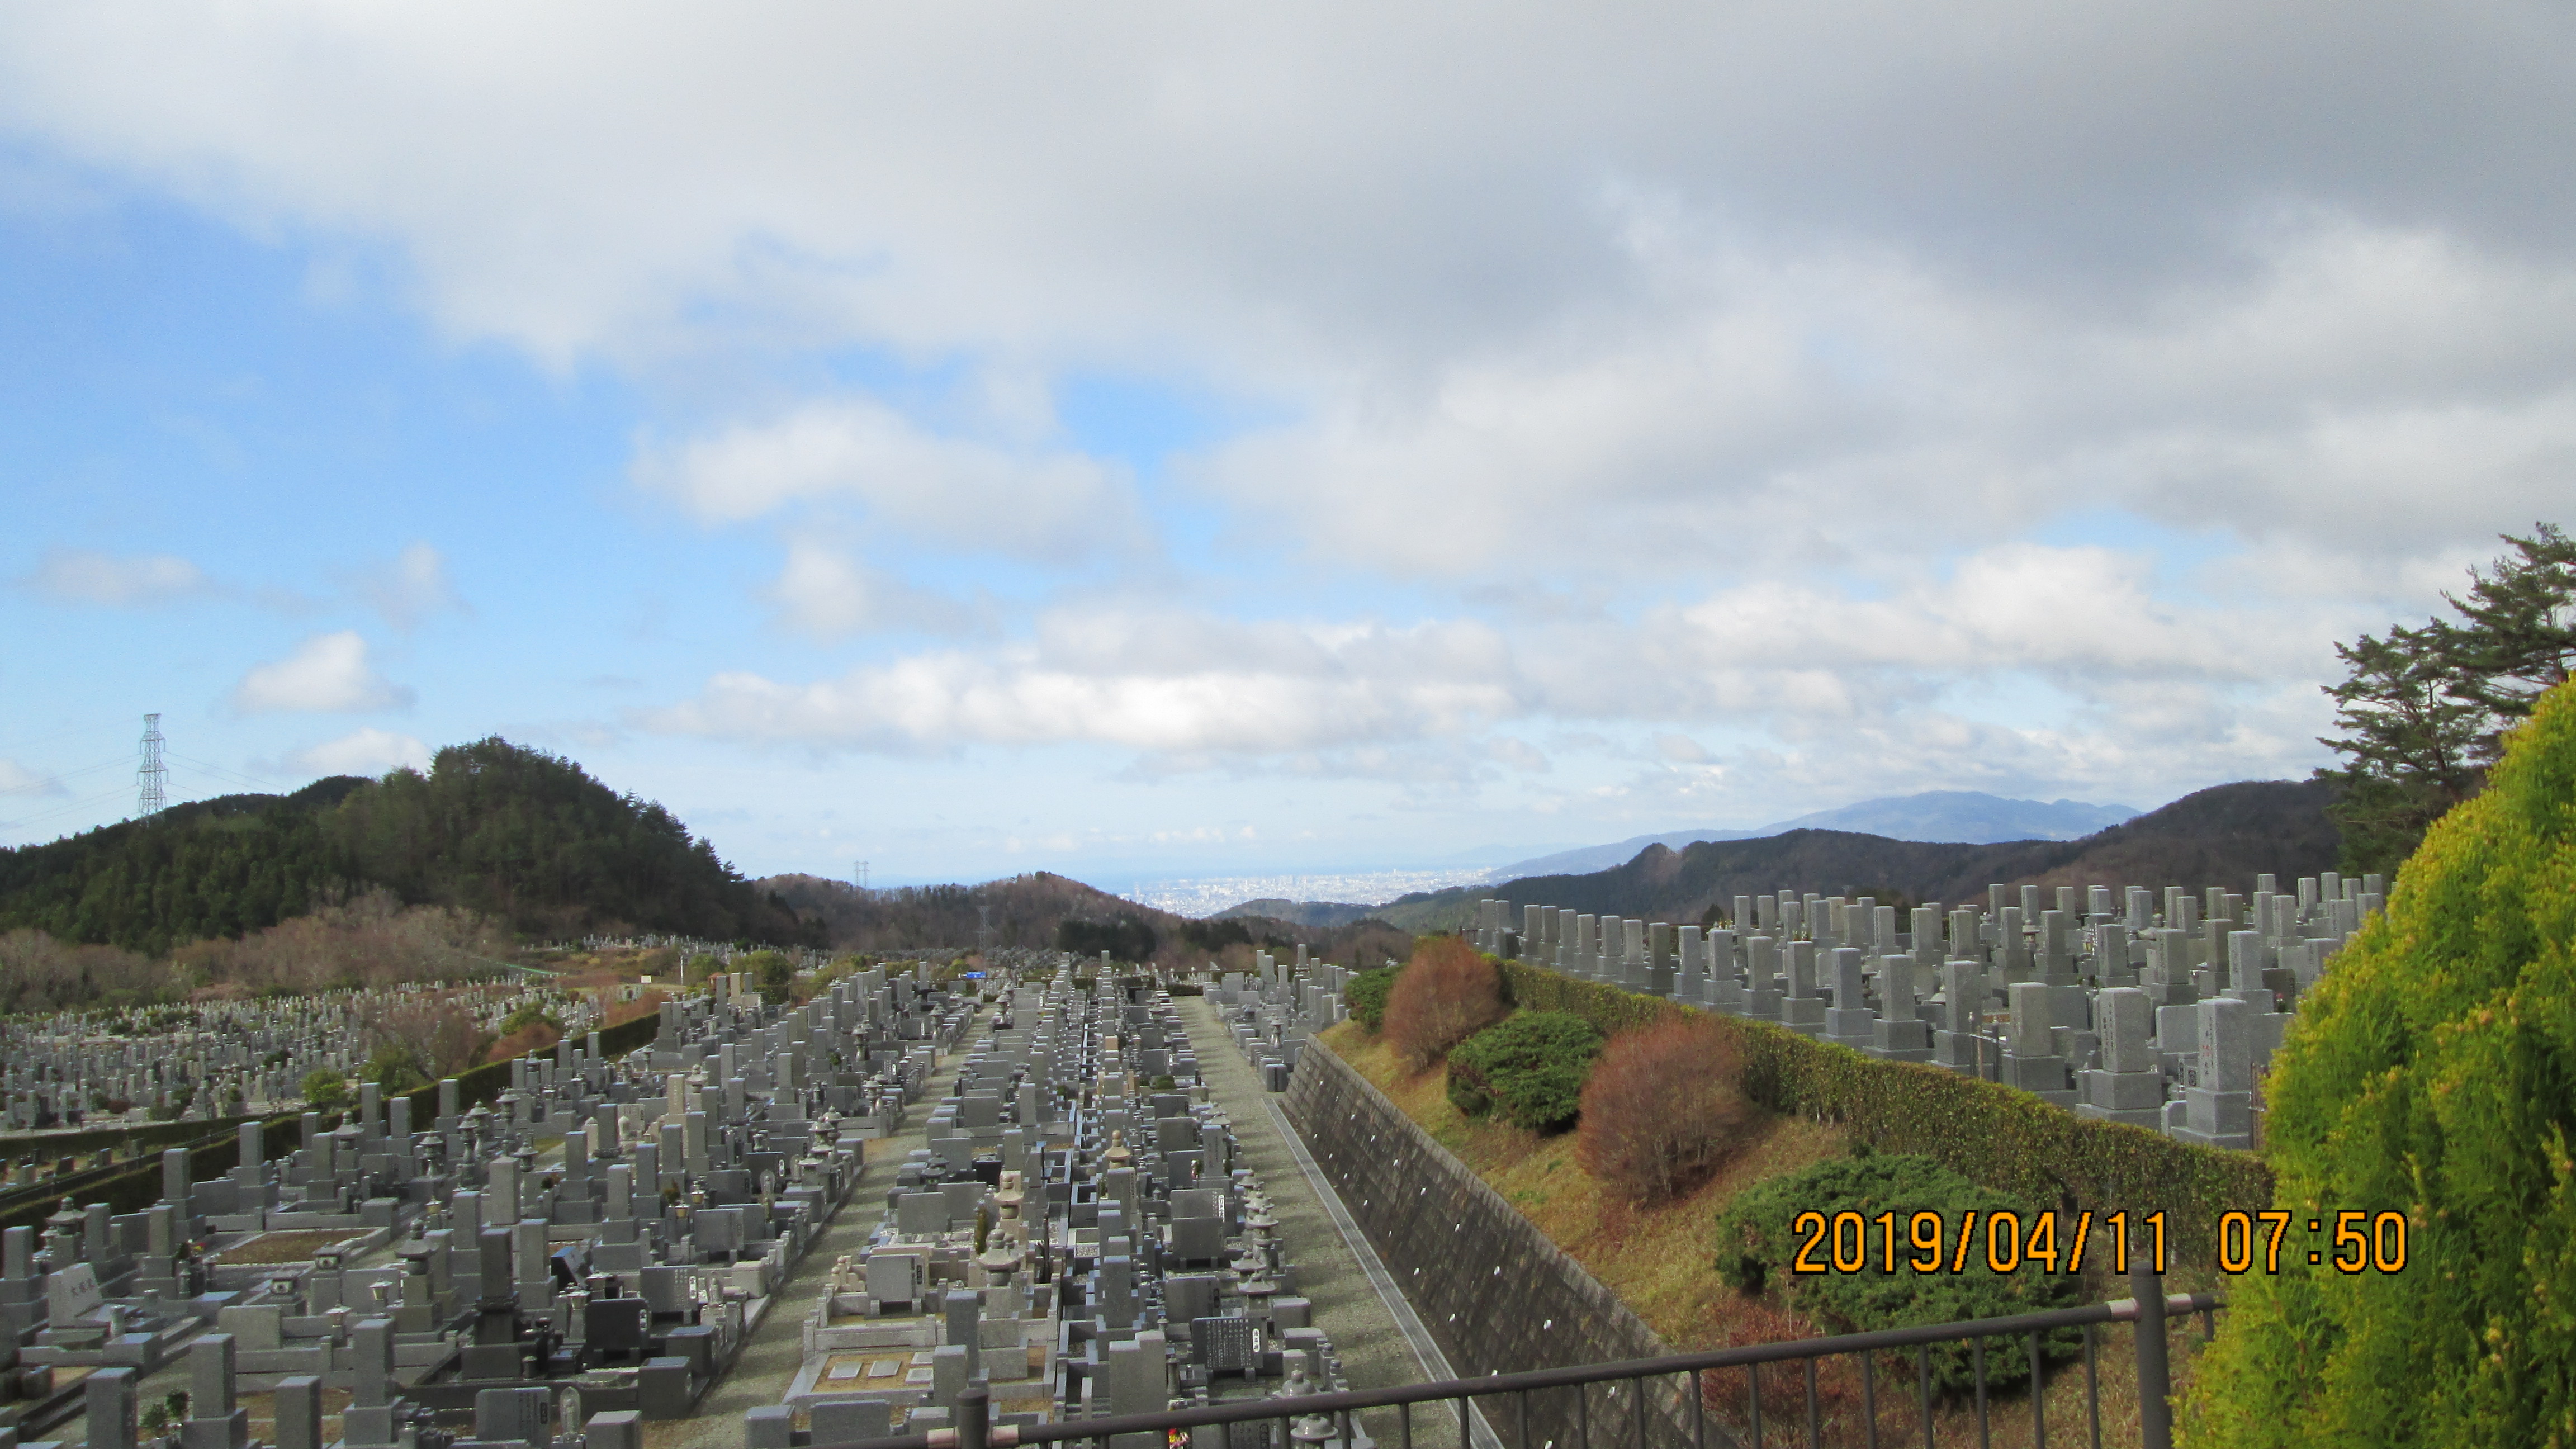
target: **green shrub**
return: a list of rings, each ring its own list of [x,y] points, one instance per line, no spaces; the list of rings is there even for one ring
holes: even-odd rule
[[[764,993],[783,992],[792,981],[795,967],[792,960],[778,951],[765,949],[752,952],[736,959],[733,969],[750,974],[754,987]]]
[[[348,1100],[349,1095],[346,1082],[340,1073],[330,1068],[315,1068],[302,1080],[300,1092],[307,1106],[316,1111],[327,1111]]]
[[[1350,978],[1345,984],[1345,999],[1349,1014],[1373,1034],[1382,1029],[1386,1003],[1394,982],[1403,967],[1395,966],[1362,972]]]
[[[429,1083],[430,1077],[423,1068],[417,1047],[407,1043],[387,1043],[376,1048],[360,1072],[361,1079],[377,1083],[386,1097],[409,1092]]]
[[[2367,923],[2308,993],[2268,1074],[2265,1155],[2277,1172],[2274,1207],[2291,1215],[2277,1275],[2257,1268],[2230,1283],[2231,1309],[2179,1415],[2193,1444],[2478,1445],[2568,1443],[2576,1417],[2576,1011],[2576,686],[2560,684],[2510,737],[2485,793],[2444,815],[2401,869],[2385,913]],[[2378,1230],[2378,1213],[2403,1213],[2406,1257],[2402,1271],[2340,1271],[2331,1260],[2338,1212],[2371,1213],[2354,1230]]]
[[[2034,1205],[1981,1187],[1925,1156],[1868,1153],[1823,1161],[1741,1193],[1717,1219],[1717,1272],[1732,1288],[1754,1296],[1776,1285],[1795,1308],[1832,1333],[1853,1333],[1994,1317],[2071,1306],[2080,1295],[2080,1279],[2025,1256],[2010,1273],[1996,1273],[1987,1259],[1987,1225],[1997,1213],[2013,1214],[2024,1231],[2043,1219]],[[1975,1368],[1972,1346],[1958,1342],[1932,1346],[1930,1362],[1934,1393],[1947,1396],[1974,1392]],[[1858,1272],[1833,1271],[1833,1223],[1844,1212],[1859,1214],[1863,1264]],[[2026,1352],[2026,1338],[1988,1344],[1988,1391],[2028,1380],[1994,1355]],[[2043,1340],[2043,1357],[2060,1362],[2082,1353],[2081,1331],[2056,1329]],[[1920,1211],[1941,1214],[1938,1251],[1916,1247],[1909,1229]],[[1978,1213],[1962,1272],[1948,1272],[1967,1211]],[[2069,1224],[2053,1223],[2051,1252],[2062,1266],[2071,1243]],[[1942,1259],[1939,1271],[1919,1272],[1908,1261],[1917,1256]],[[2020,1255],[2021,1232],[1992,1247]],[[1824,1272],[1792,1271],[1802,1252]],[[1855,1240],[1847,1222],[1841,1239],[1847,1256]],[[1822,1214],[1822,1224],[1797,1222],[1808,1211]],[[1891,1228],[1896,1271],[1886,1271]],[[1872,1220],[1892,1211],[1888,1230]]]
[[[1601,1033],[1581,1017],[1566,1012],[1524,1011],[1474,1035],[1449,1054],[1447,1095],[1463,1114],[1479,1117],[1497,1106],[1512,1123],[1536,1132],[1560,1131],[1575,1121],[1586,1077],[1604,1042]]]
[[[561,1020],[545,1006],[532,1002],[522,1004],[505,1017],[501,1026],[501,1035],[508,1036],[534,1026],[549,1026],[559,1035],[563,1029]]]

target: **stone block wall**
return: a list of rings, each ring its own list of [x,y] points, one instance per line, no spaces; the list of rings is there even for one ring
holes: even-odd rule
[[[1461,1378],[1663,1355],[1670,1351],[1639,1317],[1330,1049],[1319,1046],[1300,1055],[1283,1104],[1290,1121]],[[1584,1443],[1639,1444],[1635,1389],[1597,1384],[1581,1395],[1567,1388],[1479,1402],[1489,1424],[1511,1449],[1568,1449]],[[1693,1443],[1691,1407],[1682,1379],[1655,1380],[1647,1396],[1645,1439],[1651,1449],[1683,1449]],[[1446,1444],[1441,1417],[1416,1409],[1416,1433]],[[1712,1423],[1709,1443],[1721,1442]]]

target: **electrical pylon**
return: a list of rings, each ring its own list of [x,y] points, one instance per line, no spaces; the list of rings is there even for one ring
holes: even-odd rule
[[[137,772],[138,794],[137,818],[148,820],[158,815],[165,807],[166,766],[164,762],[165,738],[159,726],[160,713],[145,714],[145,730],[140,744],[141,762]]]

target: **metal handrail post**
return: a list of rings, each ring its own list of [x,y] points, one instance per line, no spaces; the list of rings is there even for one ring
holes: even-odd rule
[[[2151,1262],[2142,1255],[2132,1259],[2130,1276],[2136,1315],[2134,1321],[2142,1449],[2172,1449],[2172,1427],[2169,1401],[2170,1375],[2166,1329],[2166,1303],[2160,1280]]]

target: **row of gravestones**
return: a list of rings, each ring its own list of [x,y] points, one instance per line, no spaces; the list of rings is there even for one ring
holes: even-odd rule
[[[460,1112],[457,1082],[441,1083],[435,1121],[414,1125],[408,1100],[364,1092],[352,1119],[328,1134],[308,1115],[302,1146],[280,1160],[265,1159],[258,1124],[243,1124],[242,1166],[214,1183],[190,1183],[185,1152],[164,1156],[165,1202],[133,1224],[93,1207],[39,1249],[24,1229],[11,1229],[0,1265],[0,1305],[39,1341],[27,1354],[55,1363],[152,1367],[188,1337],[214,1326],[240,1345],[242,1371],[264,1384],[305,1373],[346,1376],[354,1340],[341,1319],[382,1315],[389,1367],[415,1369],[460,1354],[469,1379],[542,1385],[607,1364],[637,1368],[649,1417],[683,1414],[742,1340],[749,1305],[770,1293],[859,1179],[858,1141],[838,1138],[836,1103],[883,1099],[888,1081],[921,1080],[922,1037],[953,1033],[962,1011],[942,986],[872,971],[835,983],[829,994],[793,1011],[765,1003],[737,977],[708,994],[668,1003],[656,1041],[620,1060],[602,1056],[597,1035],[518,1062],[498,1101]],[[378,1241],[405,1219],[412,1230],[385,1267],[343,1268],[328,1251],[312,1267],[203,1268],[199,1281],[175,1281],[188,1242],[205,1233],[314,1226],[374,1229]],[[466,1343],[450,1337],[459,1315],[505,1303],[510,1331],[495,1339],[490,1311]],[[396,1443],[396,1428],[352,1420],[349,1445]],[[561,1160],[540,1167],[537,1138],[561,1135]]]
[[[949,1098],[889,1189],[887,1217],[859,1259],[841,1264],[808,1322],[808,1361],[783,1403],[747,1415],[745,1441],[757,1449],[843,1444],[890,1434],[946,1427],[968,1387],[985,1388],[1002,1425],[1162,1410],[1176,1399],[1205,1402],[1345,1386],[1337,1350],[1317,1329],[1258,1176],[1244,1166],[1230,1122],[1197,1078],[1198,1057],[1171,998],[1152,983],[1100,974],[1085,990],[1060,971],[1041,990],[1021,985],[1002,995],[989,1032],[969,1048]],[[862,1378],[862,1354],[899,1352]]]
[[[1259,951],[1252,973],[1224,973],[1207,992],[1240,1051],[1257,1072],[1266,1091],[1284,1092],[1303,1048],[1315,1035],[1347,1017],[1346,994],[1350,972],[1339,965],[1310,959],[1305,945],[1298,945],[1291,960]]]
[[[361,1065],[370,1022],[400,1015],[428,998],[452,997],[490,1028],[535,995],[414,985],[328,992],[315,995],[193,1005],[179,1011],[67,1012],[28,1022],[0,1022],[0,1130],[32,1130],[41,1125],[83,1125],[102,1103],[126,1103],[125,1116],[138,1121],[185,1098],[188,1115],[201,1118],[267,1110],[300,1098],[303,1080],[316,1069],[348,1074]],[[592,1011],[585,1002],[560,1003],[572,1031],[586,1030]]]
[[[2249,1148],[2258,1077],[2297,1003],[2347,937],[2385,903],[2380,879],[2325,876],[2283,893],[2267,875],[2248,893],[2059,888],[2052,907],[2037,887],[1990,887],[1986,909],[1915,906],[1902,933],[1894,906],[1793,892],[1736,897],[1734,915],[1708,927],[1607,918],[1542,905],[1481,901],[1472,933],[1479,947],[1505,956],[1534,956],[1559,970],[1707,1009],[1765,1020],[1887,1060],[1927,1062],[2015,1086],[2086,1116],[2147,1126],[2202,1145]]]

